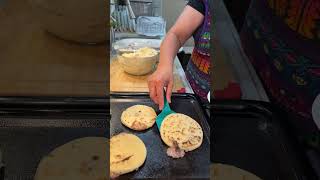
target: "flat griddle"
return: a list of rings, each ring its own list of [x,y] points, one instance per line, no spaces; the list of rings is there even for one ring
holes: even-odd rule
[[[146,93],[131,94],[121,93],[113,93],[111,96],[111,111],[110,134],[111,136],[123,132],[131,133],[137,135],[145,144],[147,148],[147,158],[145,163],[139,170],[119,177],[118,179],[210,179],[210,174],[209,170],[210,162],[210,140],[209,136],[210,130],[207,121],[208,120],[197,98],[189,94],[172,94],[172,102],[169,106],[176,112],[185,114],[195,119],[202,127],[204,134],[203,143],[200,148],[187,153],[183,159],[172,159],[166,155],[167,146],[162,142],[159,131],[156,125],[146,131],[140,132],[131,130],[122,125],[120,119],[121,113],[130,106],[140,104],[150,106],[157,110],[159,109],[152,101]]]
[[[265,180],[311,180],[316,179],[314,172],[311,172],[311,168],[301,150],[290,131],[278,116],[279,114],[272,106],[267,103],[252,101],[212,101],[211,116],[210,125],[212,130],[211,135],[211,162],[216,163],[220,163],[232,165],[250,172]]]
[[[110,118],[108,111],[109,107],[107,98],[87,97],[80,98],[74,97],[0,97],[0,148],[3,154],[3,160],[5,164],[5,180],[33,180],[37,167],[41,159],[57,147],[75,139],[85,137],[109,137],[109,129],[108,118]]]

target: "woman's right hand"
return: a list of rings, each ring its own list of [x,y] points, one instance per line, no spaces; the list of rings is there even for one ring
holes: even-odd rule
[[[164,102],[163,93],[164,87],[166,87],[166,97],[169,103],[171,103],[171,95],[173,87],[173,69],[172,65],[163,65],[162,67],[160,62],[157,69],[150,77],[149,76],[148,83],[150,97],[155,103],[159,105],[159,109],[162,110],[164,106]]]

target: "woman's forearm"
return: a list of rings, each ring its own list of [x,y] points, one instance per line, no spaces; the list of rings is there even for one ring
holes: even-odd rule
[[[164,66],[168,67],[168,66],[172,67],[173,65],[174,60],[178,52],[182,45],[182,41],[181,43],[177,35],[173,32],[171,32],[169,31],[166,36],[161,45],[160,50],[161,51],[160,55],[160,59],[159,66]]]
[[[192,35],[195,30],[200,26],[203,21],[204,17],[201,13],[189,6],[186,6],[186,7],[174,25],[167,34],[161,45],[160,50],[161,51],[160,56],[160,61],[158,66],[163,67],[161,66],[168,67],[172,67],[173,65],[174,60],[179,50],[183,45]]]

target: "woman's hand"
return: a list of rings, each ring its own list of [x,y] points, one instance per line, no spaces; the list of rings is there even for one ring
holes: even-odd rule
[[[166,87],[166,97],[169,103],[171,103],[171,97],[173,86],[173,69],[172,65],[168,65],[162,66],[159,63],[157,70],[149,77],[148,82],[149,91],[150,97],[155,103],[159,105],[159,109],[162,110],[164,106],[164,102],[163,93],[164,87]]]

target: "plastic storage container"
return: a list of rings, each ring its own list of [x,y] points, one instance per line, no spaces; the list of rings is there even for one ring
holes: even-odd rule
[[[158,36],[162,37],[165,35],[166,31],[166,24],[165,20],[161,17],[142,16],[139,16],[137,20],[136,33],[142,35],[155,37]]]

